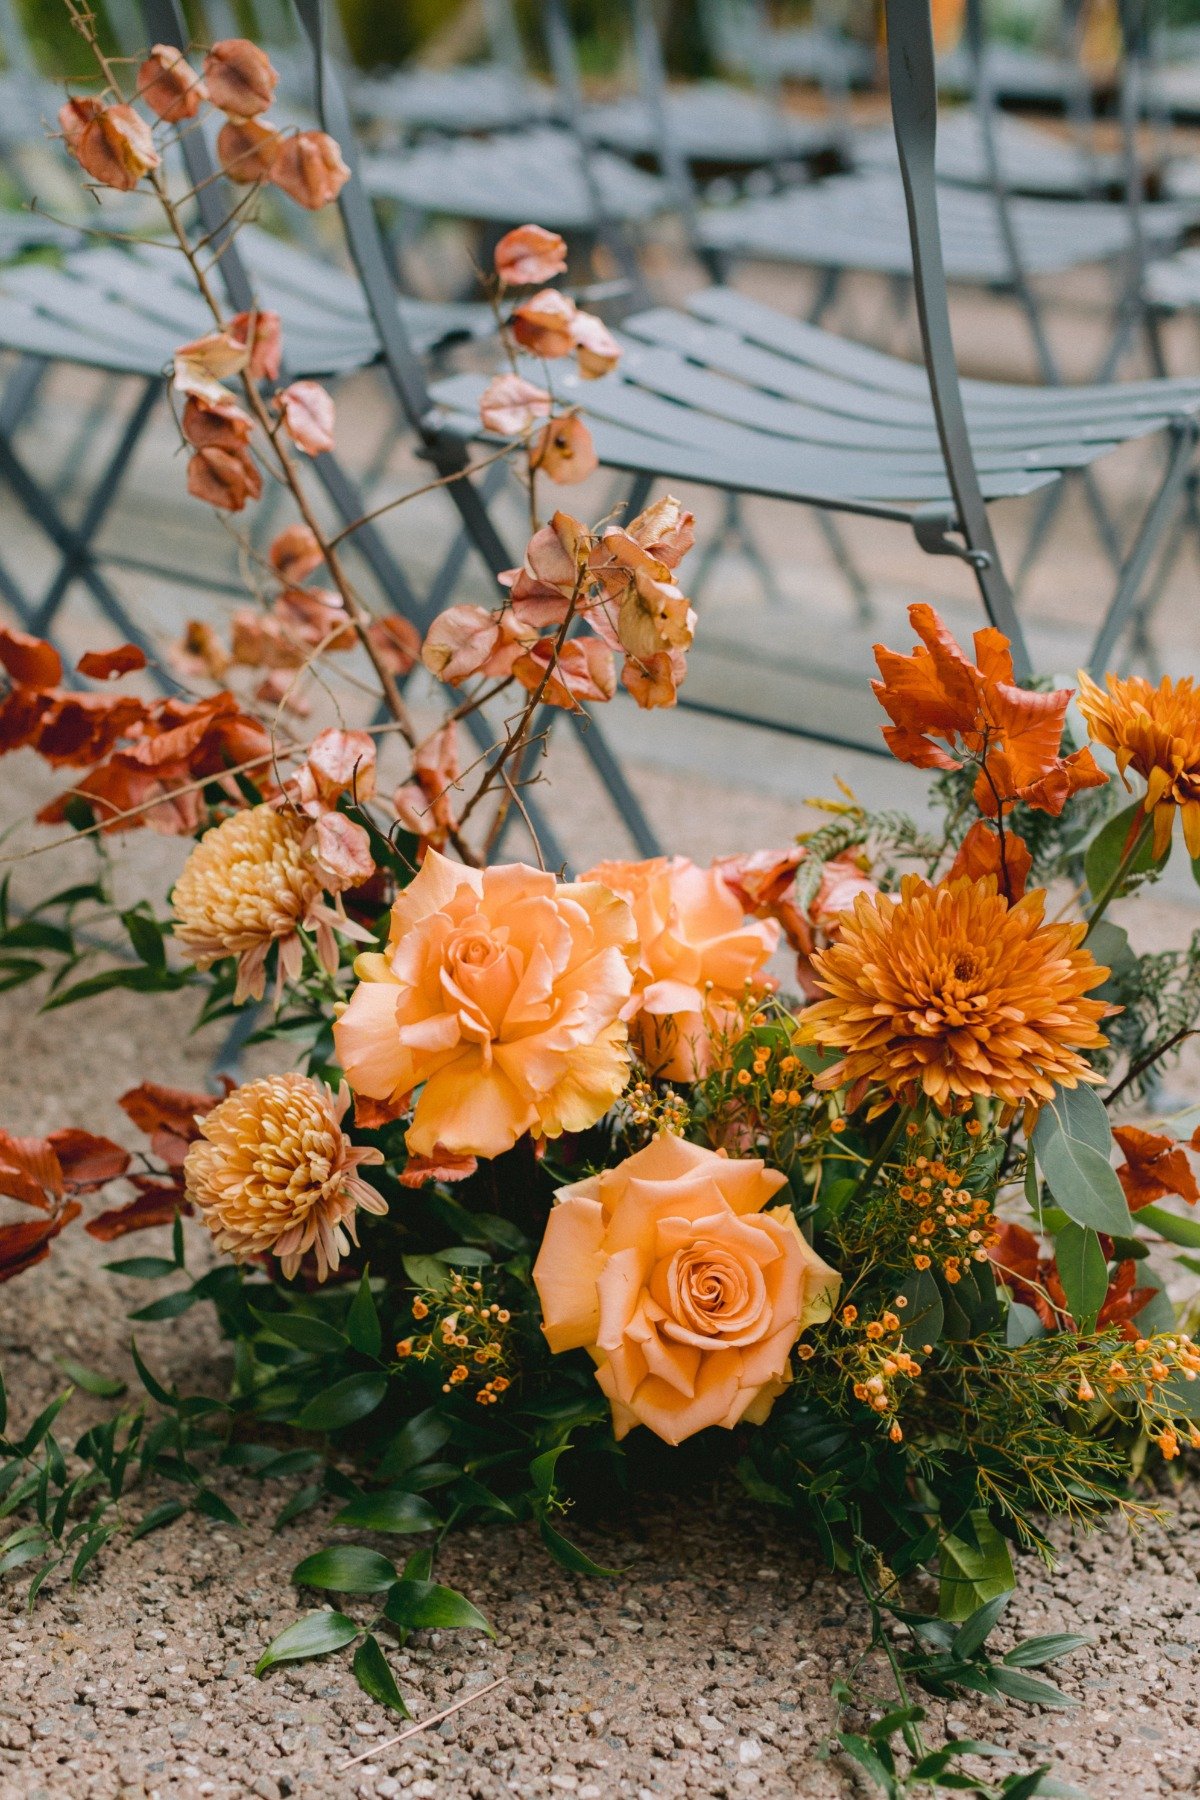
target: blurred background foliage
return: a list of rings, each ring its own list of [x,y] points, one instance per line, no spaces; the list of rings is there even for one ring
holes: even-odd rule
[[[476,59],[485,52],[482,0],[336,0],[345,44],[362,68],[396,65],[416,55],[441,65]],[[54,77],[82,77],[88,65],[61,0],[0,0],[0,21],[10,11],[34,48],[43,71]],[[205,24],[203,0],[183,0],[198,42],[223,33],[231,17],[242,32],[269,46],[293,35],[289,0],[221,0],[216,27]],[[616,0],[570,0],[586,72],[601,77],[617,72],[625,40],[625,7]],[[693,77],[711,72],[699,16],[704,0],[658,0],[672,70]],[[1055,13],[1054,0],[989,0],[988,9],[996,29],[1007,37],[1029,40],[1044,34]],[[513,0],[532,62],[543,62],[539,17],[542,0]],[[1169,24],[1200,25],[1200,0],[1157,0],[1158,15]],[[768,11],[781,23],[798,23],[811,16],[811,6],[802,0],[770,0]],[[92,0],[99,18],[111,20],[118,8],[126,20],[137,15],[137,0]]]

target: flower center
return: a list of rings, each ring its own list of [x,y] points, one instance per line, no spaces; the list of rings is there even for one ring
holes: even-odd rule
[[[764,1292],[761,1274],[756,1265],[744,1261],[719,1242],[703,1241],[675,1253],[666,1272],[665,1297],[675,1323],[689,1332],[712,1338],[742,1332],[755,1321],[762,1308]]]

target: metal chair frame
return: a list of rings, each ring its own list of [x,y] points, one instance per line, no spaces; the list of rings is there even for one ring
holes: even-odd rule
[[[954,357],[940,229],[935,158],[937,104],[932,30],[927,0],[887,0],[893,117],[913,259],[914,286],[925,357],[924,371],[777,313],[721,287],[696,295],[685,314],[662,309],[624,320],[626,355],[618,372],[577,395],[590,416],[602,461],[639,476],[639,500],[653,478],[692,479],[721,491],[775,495],[832,512],[856,512],[908,523],[925,551],[960,556],[970,565],[988,618],[1011,638],[1018,672],[1031,673],[1024,637],[990,525],[986,501],[1059,483],[1066,471],[1087,467],[1095,456],[1151,429],[1167,431],[1169,450],[1165,472],[1133,538],[1090,653],[1093,668],[1105,664],[1135,609],[1168,523],[1191,474],[1200,402],[1200,381],[1035,389],[959,380]],[[434,387],[451,423],[465,436],[478,436],[475,379],[463,376]]]
[[[180,290],[122,251],[78,253],[111,258],[104,286],[77,286],[87,301],[77,331],[15,295],[0,303],[0,344],[25,352],[0,406],[0,479],[58,553],[58,567],[48,590],[31,602],[12,572],[0,564],[0,591],[27,629],[52,636],[58,614],[76,581],[88,588],[102,614],[127,638],[154,656],[156,650],[103,571],[94,540],[116,501],[134,451],[164,393],[163,369],[176,342],[197,330],[196,296],[187,289],[192,311],[181,310]],[[43,369],[62,359],[138,381],[134,405],[84,507],[78,526],[68,522],[43,481],[13,443],[15,431]],[[280,377],[284,381],[299,373],[345,373],[383,361],[412,420],[428,412],[423,373],[400,315],[398,294],[384,267],[370,294],[331,268],[328,280],[350,285],[367,311],[346,355],[346,326],[326,359]],[[462,545],[452,545],[428,592],[420,598],[375,527],[357,524],[368,510],[352,476],[335,455],[312,458],[313,467],[342,525],[355,525],[352,544],[393,607],[424,628],[441,609],[459,577]],[[229,229],[229,205],[202,131],[192,129],[181,137],[182,154],[223,288],[232,310],[248,310],[260,299],[241,250],[246,234]],[[587,732],[583,746],[625,812],[638,846],[651,850],[656,841],[598,731]],[[449,489],[494,572],[511,564],[473,487],[456,481]],[[148,38],[189,49],[189,34],[177,0],[142,0]],[[532,795],[525,806],[549,863],[563,863],[562,846]],[[461,450],[423,440],[424,451],[444,475],[465,458]],[[486,755],[503,735],[492,721],[475,714],[466,723]],[[29,270],[30,280],[64,285],[58,271]],[[459,318],[465,309],[417,306],[416,312]],[[372,222],[369,203],[356,184],[360,213]],[[343,116],[338,137],[353,149],[348,122]],[[189,572],[172,568],[161,572],[186,582]],[[338,339],[338,314],[330,312],[327,325]]]

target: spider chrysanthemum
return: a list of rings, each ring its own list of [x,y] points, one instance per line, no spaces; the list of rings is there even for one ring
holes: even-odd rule
[[[318,1281],[336,1269],[356,1238],[355,1215],[357,1208],[383,1215],[387,1204],[357,1172],[362,1164],[383,1162],[380,1150],[353,1146],[340,1125],[350,1100],[347,1087],[335,1096],[325,1084],[293,1072],[267,1077],[239,1087],[199,1122],[201,1136],[188,1150],[184,1170],[187,1195],[200,1209],[219,1247],[239,1261],[268,1252],[278,1257],[285,1277],[294,1276],[307,1252],[314,1254]]]
[[[814,978],[827,995],[803,1014],[804,1039],[843,1055],[818,1078],[818,1085],[831,1088],[865,1081],[910,1104],[923,1094],[943,1109],[957,1098],[993,1097],[1010,1104],[1049,1099],[1056,1083],[1070,1087],[1097,1078],[1081,1052],[1107,1043],[1097,1026],[1112,1008],[1086,996],[1109,974],[1082,945],[1084,924],[1043,924],[1044,893],[1033,892],[1011,907],[997,892],[995,879],[962,879],[935,887],[912,875],[903,880],[900,896],[862,896],[840,922],[838,941],[813,959]]]
[[[1148,783],[1142,807],[1154,823],[1153,851],[1156,857],[1164,855],[1170,841],[1176,808],[1181,816],[1185,844],[1190,858],[1200,857],[1200,691],[1191,677],[1175,680],[1165,676],[1156,688],[1142,677],[1106,677],[1106,692],[1080,671],[1078,702],[1092,738],[1113,752],[1123,780],[1130,766]]]
[[[262,805],[233,815],[205,834],[189,857],[172,893],[175,940],[201,969],[228,955],[238,957],[237,1000],[264,995],[266,956],[273,942],[280,945],[280,973],[295,979],[302,967],[302,947],[297,928],[310,919],[321,898],[321,883],[304,846],[307,823],[288,812]]]

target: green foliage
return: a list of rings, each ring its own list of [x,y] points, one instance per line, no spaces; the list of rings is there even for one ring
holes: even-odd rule
[[[1078,1225],[1113,1235],[1132,1235],[1133,1226],[1124,1192],[1109,1159],[1114,1145],[1106,1111],[1092,1089],[1081,1084],[1071,1089],[1058,1088],[1041,1110],[1032,1140],[1037,1161],[1060,1208]]]

